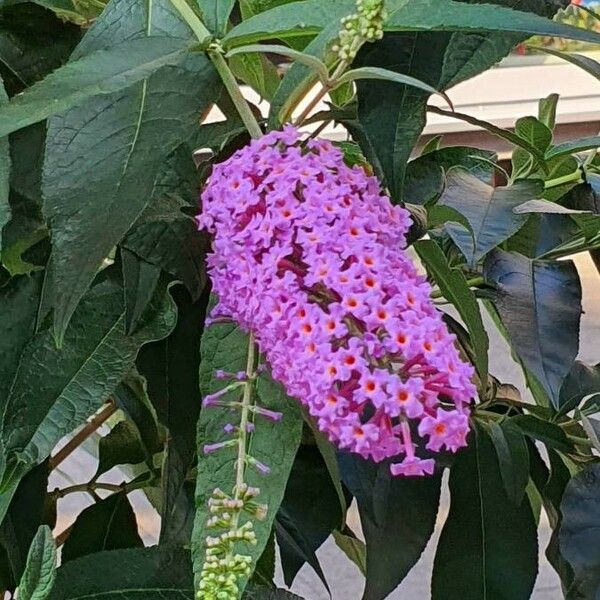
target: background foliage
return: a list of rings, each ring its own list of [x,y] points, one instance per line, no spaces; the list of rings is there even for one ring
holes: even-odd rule
[[[193,598],[193,574],[201,567],[206,495],[216,486],[231,487],[226,455],[203,456],[196,451],[222,427],[220,414],[200,411],[202,395],[213,390],[215,368],[240,369],[247,344],[234,325],[203,326],[210,295],[203,262],[210,243],[195,228],[199,191],[211,168],[250,139],[199,39],[176,5],[201,18],[226,51],[256,42],[273,41],[325,61],[342,17],[354,11],[354,0],[194,0],[188,4],[166,0],[41,0],[0,2],[0,230],[0,589],[21,599],[128,598]],[[276,543],[287,585],[306,562],[328,584],[315,552],[330,535],[365,576],[364,600],[381,600],[396,588],[418,560],[435,528],[445,469],[452,503],[436,550],[431,592],[433,600],[527,599],[531,595],[538,569],[537,524],[544,509],[554,532],[545,554],[560,576],[566,599],[598,598],[600,591],[599,517],[600,472],[594,448],[600,448],[600,366],[577,362],[582,288],[571,255],[588,251],[600,269],[600,137],[554,143],[557,96],[541,99],[537,115],[522,115],[511,132],[428,103],[430,92],[397,81],[362,81],[334,92],[328,109],[312,118],[312,122],[336,121],[347,128],[346,158],[376,172],[396,203],[403,203],[415,216],[410,242],[436,288],[434,294],[465,356],[477,367],[479,398],[473,412],[470,446],[456,456],[444,456],[438,474],[423,480],[390,478],[388,468],[335,452],[273,380],[262,374],[258,392],[264,404],[285,411],[285,420],[256,431],[253,449],[271,465],[274,473],[260,483],[269,505],[268,518],[257,527],[256,569],[244,596],[250,599],[294,599],[273,584]],[[532,34],[599,43],[599,35],[548,19],[567,4],[561,0],[498,0],[492,4],[446,0],[389,1],[385,39],[362,49],[354,66],[383,68],[416,78],[440,92],[491,67]],[[270,103],[261,125],[278,128],[317,79],[305,59],[282,69],[281,55],[240,52],[227,60],[238,78]],[[446,114],[486,129],[514,145],[510,173],[506,173],[493,154],[476,148],[447,147],[437,138],[415,153],[429,111]],[[110,431],[98,441],[98,468],[90,480],[53,490],[47,481],[67,455],[105,421]],[[532,398],[490,374],[484,313],[488,312],[523,369]],[[130,498],[141,489],[162,517],[158,544],[143,548]],[[62,499],[74,493],[86,493],[93,501],[67,530],[53,533]],[[358,504],[364,542],[345,523],[351,502]],[[600,79],[600,66],[587,56],[563,56]],[[123,484],[108,483],[106,475],[118,465],[130,476]],[[202,124],[215,103],[226,117],[220,123]]]

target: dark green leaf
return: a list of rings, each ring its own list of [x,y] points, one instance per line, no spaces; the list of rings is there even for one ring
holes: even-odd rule
[[[40,123],[14,133],[10,137],[11,168],[9,201],[10,205],[11,219],[5,226],[2,232],[1,258],[4,265],[11,275],[28,274],[40,268],[30,263],[22,256],[48,234],[41,210],[42,203],[41,192],[41,172],[45,140],[45,123]]]
[[[257,545],[244,550],[255,562],[260,556],[269,538],[275,516],[283,499],[285,488],[300,441],[302,426],[302,418],[297,402],[287,397],[281,386],[264,374],[258,378],[256,393],[260,405],[283,413],[283,419],[279,424],[260,418],[255,421],[255,431],[252,436],[251,455],[271,468],[268,478],[262,476],[249,468],[246,474],[247,484],[260,488],[259,502],[269,505],[265,520],[253,522],[258,541]],[[199,471],[205,475],[197,479],[196,498],[197,511],[192,542],[192,550],[195,573],[199,574],[204,561],[206,529],[205,525],[209,515],[207,501],[215,488],[231,490],[235,482],[235,450],[231,448],[207,455],[202,454],[203,444],[218,442],[226,438],[223,428],[236,415],[217,408],[209,408],[201,411],[198,427]],[[214,324],[204,332],[202,340],[200,375],[202,394],[212,393],[222,388],[224,383],[214,377],[215,369],[222,369],[234,373],[245,369],[248,349],[248,336],[232,324]]]
[[[28,2],[10,6],[4,6],[0,13],[0,69],[10,96],[33,84],[65,62],[81,36],[80,28],[63,22],[47,10]]]
[[[53,585],[56,573],[57,550],[50,527],[43,525],[38,531],[32,542],[28,555],[25,570],[19,584],[19,600],[43,600],[48,597]]]
[[[440,497],[441,474],[424,478],[395,478],[390,475],[389,464],[376,464],[354,455],[344,453],[339,455],[340,466],[344,482],[357,501],[367,550],[366,583],[363,600],[382,600],[395,589],[418,560],[434,530]]]
[[[532,146],[542,153],[546,152],[552,141],[552,131],[543,123],[534,117],[529,116],[521,118],[516,121],[514,129],[516,134],[522,139],[526,141]]]
[[[486,182],[491,184],[492,176],[489,161],[495,160],[495,155],[491,152],[464,146],[437,148],[408,163],[404,185],[404,195],[407,202],[418,204],[424,204],[441,194],[443,190],[446,172],[455,167],[459,167]]]
[[[290,586],[298,572],[305,562],[309,562],[318,573],[322,580],[326,584],[315,553],[336,527],[340,526],[344,518],[337,492],[332,482],[330,474],[317,446],[309,446],[301,445],[290,474],[283,500],[276,518],[279,526],[276,530],[278,539],[286,585]],[[285,543],[290,536],[295,544]],[[280,533],[283,528],[286,533]]]
[[[109,551],[93,554],[67,563],[58,569],[55,584],[48,600],[194,600],[194,595],[189,552],[163,545],[151,547]]]
[[[363,576],[366,576],[367,565],[366,552],[366,545],[354,535],[351,531],[346,528],[343,533],[337,530],[333,530],[333,536],[337,545],[358,568]]]
[[[502,6],[464,3],[451,0],[420,0],[418,4],[408,3],[403,0],[392,0],[387,7],[389,15],[384,28],[388,31],[449,31],[500,32],[524,34],[528,37],[532,35],[538,35],[565,38],[598,44],[600,40],[600,34],[547,19],[530,12],[518,11]]]
[[[207,28],[218,37],[222,37],[226,32],[229,16],[235,4],[235,0],[196,0],[202,15],[202,19]]]
[[[274,524],[278,547],[280,548],[282,560],[282,566],[284,573],[284,580],[288,586],[292,583],[299,569],[306,563],[311,566],[322,582],[329,594],[331,593],[327,580],[315,552],[311,547],[310,543],[303,535],[295,523],[278,515]]]
[[[160,421],[168,429],[162,481],[161,543],[181,541],[180,535],[189,540],[189,532],[178,531],[182,521],[178,513],[180,509],[187,511],[186,496],[179,498],[185,481],[194,459],[196,446],[196,423],[200,411],[201,399],[199,388],[198,372],[200,357],[200,340],[206,305],[206,297],[194,303],[183,288],[178,287],[173,290],[179,309],[179,318],[174,331],[166,340],[143,347],[138,360],[138,368],[147,381],[148,393]]]
[[[125,325],[128,334],[133,333],[140,323],[144,313],[156,290],[162,270],[126,249],[122,249],[121,252],[125,299],[126,316]]]
[[[115,391],[113,397],[117,406],[123,411],[136,426],[145,452],[147,462],[151,463],[153,454],[162,448],[156,412],[149,399],[145,380],[135,372],[127,376]]]
[[[253,16],[231,29],[223,39],[224,46],[228,48],[239,45],[253,43],[265,39],[284,39],[315,34],[334,22],[338,25],[341,18],[353,13],[355,9],[354,0],[338,0],[326,3],[316,0],[307,0],[300,2],[294,2],[275,7],[271,9]]]
[[[511,10],[502,6],[470,4],[446,0],[420,0],[418,5],[401,0],[393,0],[386,5],[388,13],[385,30],[394,32],[405,31],[425,31],[504,32],[512,34],[522,34],[528,37],[535,34],[568,38],[591,43],[600,43],[600,37],[593,32],[552,21],[531,13]],[[229,45],[248,43],[262,39],[277,38],[283,39],[317,32],[329,24],[332,19],[338,19],[353,12],[353,4],[343,0],[333,3],[325,9],[323,3],[318,0],[308,0],[278,7],[248,19],[232,29],[223,40]]]
[[[205,235],[199,232],[193,219],[182,211],[192,208],[196,213],[197,209],[199,183],[197,170],[189,147],[184,144],[177,148],[161,167],[153,185],[152,200],[138,219],[123,241],[121,245],[147,262],[160,268],[182,282],[195,300],[199,297],[206,283],[206,276],[204,266],[204,258],[209,245]]]
[[[565,414],[577,407],[580,402],[588,396],[600,393],[600,364],[594,366],[586,364],[580,361],[575,361],[570,371],[564,380],[560,390],[559,401],[560,414]]]
[[[138,431],[134,424],[128,421],[119,421],[107,435],[102,437],[99,442],[98,455],[99,462],[95,477],[96,478],[118,465],[132,464],[137,464],[141,463],[146,459],[146,455],[140,439]]]
[[[143,547],[143,543],[139,535],[134,512],[125,493],[115,493],[83,510],[77,518],[69,535],[62,549],[61,556],[63,563],[88,555],[92,555],[98,552],[136,547]]]
[[[407,163],[413,148],[422,131],[426,121],[425,103],[430,94],[409,86],[403,86],[387,81],[366,81],[357,83],[358,117],[369,145],[362,143],[365,154],[390,191],[392,199],[413,202],[411,198],[403,195],[403,182]],[[357,58],[357,65],[361,67],[373,66],[420,78],[434,88],[438,83],[436,65],[432,68],[432,52],[438,52],[444,40],[432,40],[429,36],[417,35],[412,36],[390,35],[377,43],[365,46]]]
[[[474,176],[460,170],[454,170],[448,174],[445,189],[440,199],[440,203],[453,208],[465,216],[471,225],[472,235],[461,226],[450,224],[446,225],[446,229],[467,260],[469,264],[474,265],[490,251],[517,231],[526,222],[526,217],[512,212],[515,207],[539,196],[541,192],[541,185],[535,181],[518,181],[514,185],[495,188],[486,184]]]
[[[573,450],[573,445],[568,439],[563,429],[557,425],[549,421],[543,420],[532,415],[518,415],[511,418],[511,422],[516,425],[529,437],[534,440],[542,442],[548,446],[562,452],[568,453]]]
[[[163,162],[189,135],[198,120],[199,112],[221,93],[213,67],[204,55],[197,53],[184,57],[177,66],[163,68],[158,73],[120,92],[94,98],[61,116],[49,119],[43,185],[45,214],[50,222],[53,233],[52,267],[53,271],[51,298],[54,306],[54,328],[57,339],[61,338],[74,310],[104,259],[136,220],[152,196],[156,174]],[[168,35],[177,43],[184,45],[193,42],[192,33],[168,0],[113,0],[88,32],[71,59],[76,60],[127,40]]]
[[[529,480],[529,455],[526,440],[520,429],[510,420],[505,420],[500,423],[489,422],[489,434],[496,451],[506,495],[514,505],[520,506]]]
[[[164,289],[157,294],[148,309],[144,325],[133,336],[126,336],[124,326],[125,312],[122,286],[109,278],[93,287],[86,295],[75,315],[60,350],[56,348],[51,331],[47,327],[29,339],[25,345],[23,340],[11,340],[19,350],[8,365],[6,390],[1,396],[4,407],[1,436],[8,455],[11,461],[17,460],[28,469],[44,460],[58,441],[87,418],[100,407],[130,369],[142,344],[162,338],[170,332],[176,322],[173,303]]]
[[[577,579],[583,580],[585,586],[589,588],[590,595],[580,596],[586,598],[591,597],[596,598],[598,586],[600,579],[600,548],[598,528],[600,497],[600,464],[596,463],[590,465],[571,479],[566,487],[562,500],[561,509],[563,516],[559,536],[560,549],[563,555],[573,568]]]
[[[83,56],[77,60],[70,62],[14,98],[0,109],[0,137],[9,133],[45,119],[50,116],[63,113],[72,107],[84,104],[90,97],[111,94],[147,78],[163,67],[178,65],[190,51],[185,40],[168,37],[147,37],[124,42],[108,49],[101,49]]]
[[[578,333],[581,314],[581,286],[576,268],[571,261],[551,262],[532,260],[518,254],[496,250],[489,257],[485,265],[486,279],[497,286],[497,294],[494,301],[510,337],[511,345],[525,365],[534,374],[551,398],[556,409],[559,405],[559,391],[564,378],[570,370],[578,351],[579,341]]]
[[[489,340],[484,328],[479,307],[474,294],[470,289],[464,274],[460,271],[451,269],[443,252],[434,240],[423,240],[415,244],[415,249],[444,296],[455,306],[468,329],[471,336],[471,342],[477,358],[476,365],[478,373],[482,381],[487,381],[488,357]]]
[[[449,515],[442,531],[435,558],[432,583],[432,600],[476,600],[502,598],[513,600],[529,600],[537,574],[537,545],[536,524],[526,495],[519,506],[514,506],[508,511],[509,500],[505,491],[494,447],[483,429],[478,428],[473,432],[469,447],[461,452],[451,469],[450,480],[451,505]]]

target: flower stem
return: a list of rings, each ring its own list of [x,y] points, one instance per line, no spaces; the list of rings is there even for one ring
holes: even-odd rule
[[[209,49],[208,54],[212,62],[220,76],[246,128],[252,137],[256,139],[262,137],[262,131],[248,103],[244,97],[236,80],[223,55],[222,51],[218,45],[214,44]]]
[[[235,498],[239,499],[244,481],[245,468],[246,464],[246,453],[248,433],[247,430],[252,402],[252,394],[255,376],[254,367],[256,349],[255,344],[254,336],[251,332],[249,335],[246,374],[247,378],[245,384],[242,401],[238,446],[238,452],[236,472],[236,481]]]
[[[188,4],[186,0],[171,0],[171,2],[180,14],[184,21],[186,22],[197,38],[199,42],[203,45],[212,38],[211,33],[205,26],[201,20]]]

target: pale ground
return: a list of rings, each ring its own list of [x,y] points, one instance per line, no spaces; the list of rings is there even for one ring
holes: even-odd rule
[[[584,314],[582,318],[580,359],[593,363],[600,362],[600,277],[587,255],[580,255],[576,261],[583,283],[583,296]],[[347,559],[330,539],[317,552],[331,587],[333,600],[359,600],[362,592],[362,577],[355,566]],[[430,577],[437,537],[448,510],[448,499],[446,495],[442,500],[437,530],[420,560],[398,589],[390,596],[390,600],[426,600],[429,596]],[[547,525],[543,519],[540,528],[540,570],[532,600],[559,600],[561,596],[558,579],[543,555],[550,533]],[[524,388],[523,381],[511,358],[505,342],[490,328],[491,345],[490,354],[491,372],[502,380]],[[95,461],[87,452],[78,452],[63,463],[61,472],[52,476],[51,487],[63,487],[72,483],[83,481],[95,471]],[[140,530],[147,544],[156,543],[160,520],[141,492],[134,492],[130,497],[138,512]],[[298,575],[292,590],[308,600],[327,600],[329,596],[321,583],[310,567],[305,566]],[[77,513],[91,502],[86,494],[72,494],[61,500],[59,506],[59,522],[55,532],[60,533],[70,524]],[[360,528],[355,510],[350,513],[351,528],[357,532]],[[120,484],[124,474],[113,471],[111,480]]]

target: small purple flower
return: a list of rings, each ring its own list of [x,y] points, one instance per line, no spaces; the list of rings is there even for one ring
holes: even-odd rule
[[[273,411],[259,406],[254,406],[254,412],[259,415],[267,419],[272,421],[277,422],[281,421],[283,417],[282,413],[277,411]]]

